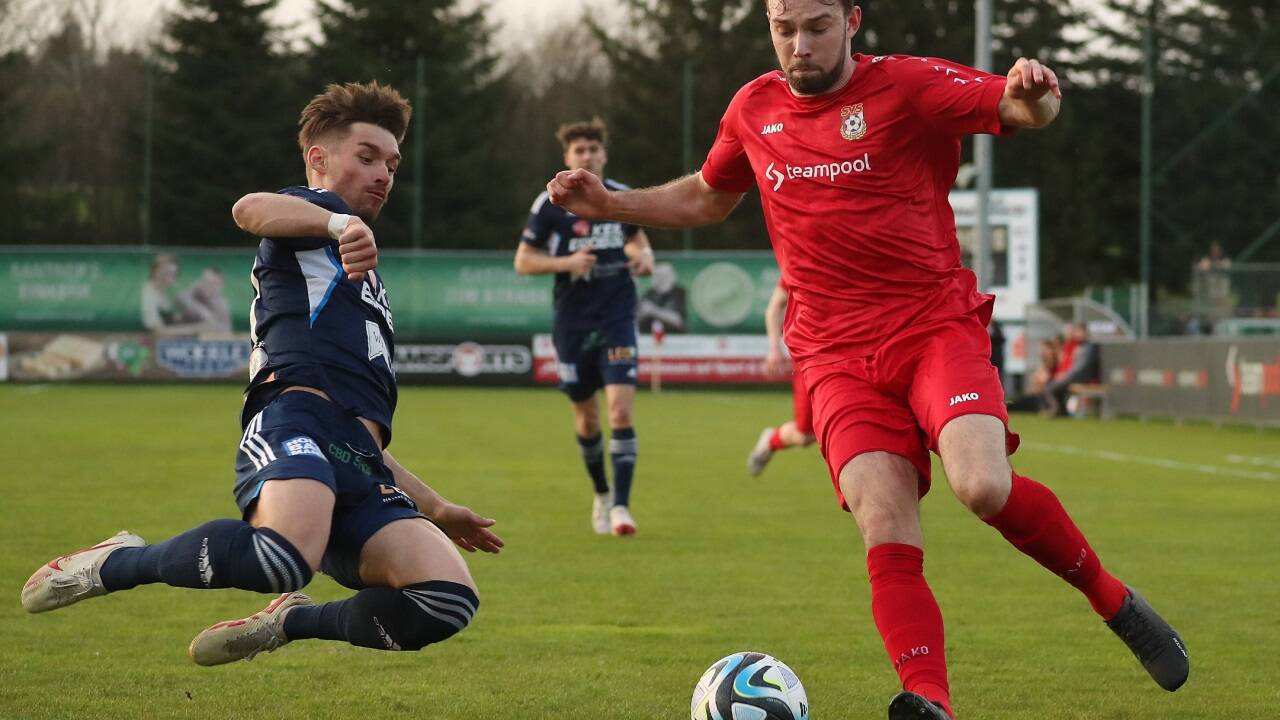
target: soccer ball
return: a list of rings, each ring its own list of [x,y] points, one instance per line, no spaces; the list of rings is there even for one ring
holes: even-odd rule
[[[784,663],[766,654],[754,652],[738,652],[715,662],[701,677],[694,688],[691,705],[691,720],[809,720],[809,705],[806,693],[797,675]]]

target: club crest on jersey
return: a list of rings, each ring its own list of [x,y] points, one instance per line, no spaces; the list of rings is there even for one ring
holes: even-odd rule
[[[573,231],[576,237],[584,237],[590,234],[592,229],[592,226],[590,222],[584,219],[579,219],[573,223]]]
[[[840,112],[842,120],[841,127],[841,136],[848,141],[857,140],[865,136],[867,129],[863,104],[860,103],[843,107]]]

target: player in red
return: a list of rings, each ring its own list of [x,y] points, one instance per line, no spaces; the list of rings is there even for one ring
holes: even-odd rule
[[[783,351],[782,329],[785,309],[787,305],[789,294],[784,283],[778,282],[765,308],[765,322],[769,345],[766,361],[766,373],[772,377],[781,377],[791,370],[793,389],[793,418],[776,427],[765,427],[747,460],[747,470],[753,476],[759,476],[776,451],[797,447],[806,447],[815,442],[811,405],[808,393],[802,382],[801,374],[793,369],[787,354]]]
[[[750,188],[758,188],[776,256],[791,295],[785,325],[786,342],[811,394],[817,435],[841,504],[852,513],[865,543],[874,619],[904,689],[889,705],[890,719],[952,718],[941,613],[924,576],[919,499],[930,487],[930,449],[940,455],[951,487],[962,503],[1019,549],[1081,591],[1099,616],[1122,638],[1161,687],[1172,691],[1184,684],[1190,667],[1182,639],[1137,593],[1107,572],[1052,490],[1012,470],[1007,456],[1016,449],[985,331],[994,299],[978,292],[974,275],[962,266],[948,194],[958,170],[961,137],[975,133],[1001,134],[1048,125],[1059,112],[1061,94],[1055,74],[1035,60],[1022,58],[1002,77],[928,57],[852,55],[850,46],[863,18],[852,0],[766,0],[768,23],[781,68],[743,86],[730,103],[701,171],[655,188],[612,194],[585,171],[560,172],[548,185],[551,200],[578,214],[649,226],[693,226],[722,221]]]

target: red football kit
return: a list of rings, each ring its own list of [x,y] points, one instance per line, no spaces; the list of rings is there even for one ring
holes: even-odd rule
[[[712,188],[738,193],[758,187],[773,246],[789,295],[784,337],[812,401],[816,431],[838,492],[839,470],[857,454],[881,449],[910,459],[921,476],[921,493],[927,491],[930,473],[928,449],[935,449],[941,428],[954,417],[978,412],[1007,420],[1002,387],[991,363],[987,330],[994,297],[978,293],[974,274],[963,267],[948,195],[959,167],[961,136],[976,133],[1007,133],[997,114],[1006,79],[929,57],[854,55],[855,71],[844,88],[818,97],[796,97],[779,70],[746,84],[731,101],[701,172]],[[1017,436],[1009,434],[1011,452]]]

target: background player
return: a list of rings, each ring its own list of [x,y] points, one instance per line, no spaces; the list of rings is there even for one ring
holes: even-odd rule
[[[454,635],[469,624],[478,606],[475,583],[450,537],[463,549],[497,552],[503,543],[489,528],[494,522],[442,498],[386,452],[397,395],[393,358],[392,315],[386,291],[376,271],[376,242],[366,223],[377,217],[393,185],[411,107],[395,90],[375,84],[331,85],[301,112],[299,139],[310,187],[244,196],[232,210],[239,226],[262,237],[253,271],[251,380],[242,415],[243,434],[237,456],[235,494],[243,519],[217,519],[158,544],[146,545],[141,538],[125,531],[94,547],[57,558],[35,572],[22,591],[22,603],[29,612],[49,611],[91,597],[154,582],[199,589],[232,588],[284,594],[250,618],[214,625],[192,640],[189,653],[199,665],[216,665],[270,651],[289,641],[317,637],[386,650],[416,650]],[[318,605],[299,592],[319,568],[358,593],[348,600]]]
[[[781,68],[744,85],[730,103],[702,171],[653,189],[611,194],[586,172],[561,172],[548,184],[551,200],[581,215],[665,227],[693,226],[723,220],[753,186],[758,188],[777,259],[792,297],[785,338],[812,397],[816,429],[839,499],[857,521],[867,552],[873,617],[904,690],[889,703],[890,720],[952,717],[941,614],[924,576],[919,501],[930,485],[929,449],[940,454],[949,482],[960,501],[1022,551],[1078,589],[1163,688],[1173,691],[1186,682],[1189,666],[1183,641],[1137,593],[1109,574],[1051,489],[1011,470],[1008,459],[1019,441],[1008,429],[1002,389],[990,360],[989,321],[994,298],[978,293],[973,273],[963,268],[948,196],[958,168],[962,135],[1046,126],[1058,115],[1061,94],[1056,76],[1037,61],[1021,58],[1003,78],[937,59],[851,54],[851,41],[861,25],[861,10],[850,0],[766,0],[768,23]]]
[[[766,358],[766,373],[772,377],[782,377],[788,372],[792,372],[793,398],[793,418],[776,427],[767,427],[762,431],[756,444],[747,459],[747,470],[753,476],[759,476],[776,451],[794,447],[806,447],[815,442],[810,399],[799,372],[794,370],[788,354],[783,349],[782,327],[789,294],[783,282],[779,281],[770,297],[765,310],[765,323],[769,346]]]
[[[560,386],[571,402],[578,444],[594,489],[592,526],[597,534],[632,535],[637,529],[628,507],[637,456],[637,443],[632,414],[637,376],[636,317],[637,295],[632,275],[643,276],[653,273],[654,255],[643,229],[631,224],[583,219],[547,201],[546,191],[536,198],[515,257],[515,270],[522,274],[555,274],[553,336],[559,364]],[[567,168],[593,174],[610,192],[625,189],[623,184],[605,178],[607,127],[599,118],[590,121],[565,124],[557,132]],[[604,466],[604,445],[600,425],[597,392],[604,388],[610,431],[609,452],[615,481],[611,493]]]

